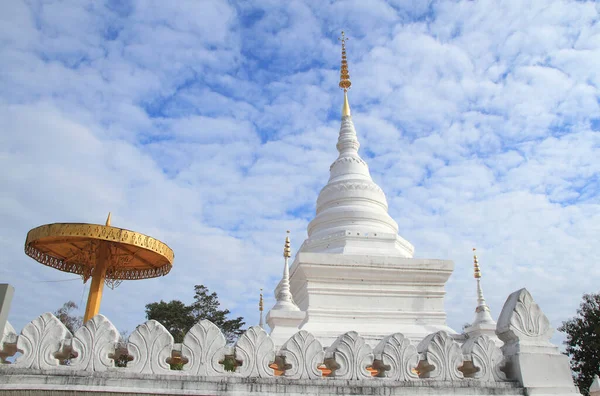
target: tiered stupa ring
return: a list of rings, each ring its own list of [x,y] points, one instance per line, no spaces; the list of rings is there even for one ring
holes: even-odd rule
[[[174,257],[173,251],[164,243],[154,238],[137,232],[104,225],[80,223],[55,223],[40,226],[33,229],[28,232],[25,244],[25,253],[42,264],[64,271],[80,275],[86,280],[90,277],[95,266],[95,252],[100,242],[108,242],[112,250],[111,254],[112,260],[107,264],[106,279],[129,280],[144,279],[162,276],[168,274],[171,270]]]

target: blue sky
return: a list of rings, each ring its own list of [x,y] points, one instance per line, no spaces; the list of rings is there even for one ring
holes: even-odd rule
[[[478,247],[486,297],[496,317],[508,295],[519,287],[527,287],[555,326],[574,314],[583,292],[598,292],[600,249],[597,242],[600,231],[600,104],[600,7],[593,2],[573,1],[253,1],[249,2],[203,1],[15,1],[0,3],[0,157],[2,190],[0,210],[0,281],[14,284],[16,292],[9,319],[17,330],[42,312],[53,311],[69,299],[84,306],[88,289],[75,276],[38,265],[23,253],[24,236],[32,227],[51,222],[103,222],[111,210],[114,225],[147,233],[169,244],[176,253],[175,267],[167,277],[145,281],[131,281],[105,293],[101,311],[121,330],[131,331],[144,320],[144,305],[161,299],[190,301],[195,283],[219,292],[224,306],[256,324],[258,290],[265,287],[268,307],[273,303],[272,292],[282,269],[281,251],[286,229],[291,229],[294,250],[303,242],[319,191],[327,182],[329,165],[335,158],[342,94],[337,85],[340,51],[338,37],[342,28],[349,37],[348,56],[353,85],[349,95],[361,147],[376,182],[383,188],[401,235],[415,246],[416,257],[452,259],[456,268],[447,286],[448,323],[455,329],[472,320],[475,300],[471,247]]]

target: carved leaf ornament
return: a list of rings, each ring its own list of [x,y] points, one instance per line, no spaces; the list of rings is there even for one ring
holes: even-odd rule
[[[420,378],[430,378],[440,380],[457,380],[463,378],[462,372],[458,370],[463,364],[463,357],[461,349],[458,343],[451,338],[447,332],[443,331],[439,331],[426,337],[419,345],[417,349],[426,358],[420,362],[418,369],[420,373]]]
[[[332,372],[330,376],[336,378],[352,380],[353,379],[364,379],[371,378],[371,374],[366,368],[372,366],[374,356],[371,348],[359,334],[353,330],[340,336],[327,350],[325,356],[325,364]]]
[[[225,349],[226,341],[224,335],[218,327],[208,320],[203,320],[193,326],[185,336],[182,346],[182,354],[189,362],[183,366],[183,371],[195,375],[210,376],[224,373],[224,368],[219,362],[225,358]]]
[[[268,366],[275,361],[274,343],[265,331],[259,326],[252,326],[240,337],[235,345],[235,354],[236,360],[242,361],[242,365],[236,368],[236,374],[246,377],[255,377],[264,378],[274,376],[274,370]]]
[[[73,351],[77,356],[71,360],[71,367],[77,369],[89,371],[104,371],[110,367],[114,367],[114,360],[108,356],[114,355],[116,344],[119,339],[119,333],[112,323],[102,315],[96,315],[76,331],[72,343]]]
[[[462,350],[464,355],[469,358],[473,369],[469,373],[465,372],[465,377],[477,379],[490,382],[495,381],[506,381],[506,374],[500,370],[503,360],[503,355],[492,339],[485,335],[482,335],[475,338],[468,339],[463,345]]]
[[[35,319],[24,327],[18,338],[17,345],[17,350],[23,354],[15,360],[14,366],[19,367],[35,369],[48,369],[59,365],[59,360],[56,356],[61,351],[64,341],[72,336],[69,331],[52,313],[47,312]]]
[[[172,336],[163,325],[154,320],[150,320],[145,323],[137,327],[135,331],[129,336],[127,347],[129,354],[133,357],[132,361],[128,362],[126,369],[133,372],[150,374],[169,373],[170,369],[167,359],[171,357],[174,341]]]
[[[419,356],[416,349],[406,337],[400,332],[384,337],[373,351],[375,359],[374,366],[379,372],[378,377],[385,377],[397,381],[405,381],[419,378],[414,370],[417,366],[419,362]]]
[[[286,365],[291,366],[285,370],[284,376],[293,379],[317,379],[322,377],[322,372],[317,368],[323,363],[324,353],[321,343],[310,333],[302,329],[289,339],[282,347],[280,353],[285,359]]]
[[[532,343],[542,345],[547,345],[554,331],[550,324],[548,319],[542,311],[529,292],[523,288],[511,294],[504,305],[497,324],[497,334],[499,338],[507,344],[518,342]]]
[[[525,290],[525,293],[520,293],[518,302],[515,307],[514,312],[510,320],[511,325],[518,331],[529,337],[538,337],[547,333],[552,330],[548,319],[542,311],[538,304],[534,302],[533,298],[529,292]]]

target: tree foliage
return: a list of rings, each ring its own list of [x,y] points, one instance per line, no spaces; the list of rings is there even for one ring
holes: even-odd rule
[[[83,322],[83,316],[76,316],[73,311],[75,311],[78,309],[78,305],[72,301],[68,301],[60,308],[54,312],[54,316],[56,316],[67,328],[73,335],[77,329],[78,329],[82,326]]]
[[[244,332],[242,328],[245,324],[243,317],[239,317],[232,319],[227,318],[230,313],[228,309],[221,310],[219,300],[216,292],[211,293],[204,285],[196,285],[194,289],[195,292],[193,304],[187,305],[178,300],[173,300],[169,302],[162,301],[148,304],[146,306],[146,314],[147,318],[156,320],[165,326],[173,336],[176,342],[181,343],[185,335],[191,328],[196,323],[203,319],[209,320],[222,330],[228,342],[232,342]]]
[[[574,379],[582,394],[589,395],[589,389],[593,381],[595,375],[600,374],[600,293],[596,294],[584,294],[582,302],[575,317],[567,321],[566,320],[558,330],[567,334],[566,345],[566,354],[570,356],[571,369],[574,374]]]
[[[194,303],[191,305],[194,318],[194,323],[204,319],[211,321],[222,330],[229,343],[238,338],[243,332],[242,328],[245,324],[243,317],[239,317],[232,319],[226,318],[230,313],[229,309],[219,310],[220,305],[216,292],[210,293],[208,289],[202,285],[195,285]]]
[[[186,333],[194,324],[194,318],[192,314],[192,307],[186,305],[182,302],[178,300],[173,300],[169,302],[165,302],[161,300],[160,302],[151,303],[146,305],[146,315],[147,319],[154,319],[161,323],[171,334],[173,336],[176,343],[181,343]]]

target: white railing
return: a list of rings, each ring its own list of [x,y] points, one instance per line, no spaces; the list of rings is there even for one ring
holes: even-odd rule
[[[350,380],[391,381],[419,381],[424,378],[442,381],[467,381],[498,382],[520,379],[511,367],[520,352],[530,344],[553,347],[549,342],[551,331],[548,320],[526,290],[522,289],[509,297],[498,322],[497,335],[505,344],[500,350],[490,337],[483,335],[461,341],[442,331],[427,336],[416,347],[399,332],[383,338],[374,349],[357,333],[353,331],[340,335],[332,345],[326,348],[309,332],[300,330],[276,350],[270,336],[259,326],[250,327],[232,346],[228,346],[221,330],[207,319],[195,324],[180,344],[175,344],[172,336],[158,321],[150,320],[136,328],[126,341],[119,341],[119,332],[104,315],[96,315],[73,334],[51,313],[45,313],[25,326],[18,336],[8,324],[0,344],[0,356],[6,364],[0,364],[0,370],[7,374],[14,368],[88,372],[113,371],[180,376],[230,376],[264,378],[280,375],[287,378],[325,381],[329,378]],[[115,367],[114,359],[125,354],[129,360],[125,367]],[[226,371],[224,365],[226,358],[237,363],[236,371]],[[172,370],[169,364],[175,361],[183,363],[182,370]],[[10,364],[4,359],[17,353],[21,354]]]
[[[445,332],[441,331],[426,337],[416,349],[400,332],[385,337],[373,350],[358,333],[352,331],[341,335],[330,347],[324,349],[319,341],[309,332],[301,330],[292,336],[277,352],[269,335],[259,326],[250,327],[232,347],[227,346],[225,338],[219,328],[209,321],[203,320],[192,327],[180,345],[175,344],[172,336],[158,321],[150,320],[136,328],[125,343],[119,343],[119,332],[103,314],[95,316],[73,334],[51,313],[45,313],[25,326],[21,334],[6,337],[3,349],[22,353],[13,363],[5,366],[17,368],[74,370],[91,371],[124,370],[137,373],[215,376],[229,375],[262,378],[275,376],[276,370],[286,377],[297,379],[325,379],[318,367],[325,367],[332,372],[327,377],[350,380],[371,378],[408,381],[429,378],[444,380],[456,380],[467,377],[489,381],[506,380],[501,371],[502,352],[488,336],[479,336],[461,345]],[[239,364],[234,372],[225,371],[223,363],[229,355]],[[114,358],[124,353],[130,360],[125,367],[115,367]],[[182,370],[171,370],[169,362],[175,357],[184,362]]]

